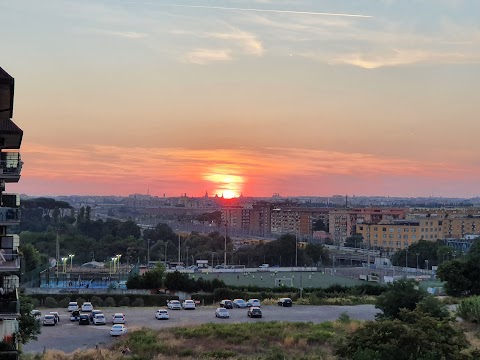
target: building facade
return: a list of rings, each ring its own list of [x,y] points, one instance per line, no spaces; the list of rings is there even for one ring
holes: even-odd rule
[[[12,121],[13,111],[14,79],[0,67],[0,202],[0,359],[5,360],[15,359],[19,358],[17,334],[19,329],[20,305],[18,294],[20,278],[19,236],[9,232],[9,227],[20,223],[20,198],[18,194],[5,193],[6,184],[19,182],[22,165],[19,151],[23,135],[23,131]]]

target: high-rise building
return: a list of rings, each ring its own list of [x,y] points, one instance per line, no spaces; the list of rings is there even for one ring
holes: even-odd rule
[[[10,226],[20,224],[20,202],[18,194],[5,193],[5,185],[9,183],[15,183],[19,181],[22,164],[19,151],[22,139],[23,132],[11,119],[13,112],[14,79],[0,67],[0,359],[5,360],[15,359],[19,358],[17,334],[19,329],[20,305],[18,294],[18,289],[20,278],[19,237],[8,230]]]

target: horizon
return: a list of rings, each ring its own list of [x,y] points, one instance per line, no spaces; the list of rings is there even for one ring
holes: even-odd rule
[[[480,2],[473,0],[427,0],[420,2],[385,0],[375,2],[312,0],[250,0],[159,2],[96,0],[73,2],[68,0],[22,1],[0,3],[0,31],[7,35],[0,40],[3,51],[0,66],[15,78],[15,104],[13,121],[25,131],[21,153],[24,162],[21,181],[8,189],[17,193],[92,196],[125,196],[143,189],[157,195],[202,192],[230,197],[246,196],[265,197],[278,192],[284,197],[298,197],[298,193],[366,194],[363,196],[471,198],[479,196],[480,163],[472,148],[480,131],[478,94],[480,81],[480,29],[476,15],[480,12]]]

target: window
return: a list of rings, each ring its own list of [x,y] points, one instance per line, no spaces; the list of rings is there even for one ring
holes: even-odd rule
[[[402,239],[402,235],[400,234],[398,234],[397,237],[398,239]]]
[[[404,235],[403,237],[404,239],[408,239],[408,235]]]
[[[416,240],[416,235],[412,235],[412,240]]]
[[[401,228],[397,228],[397,232],[401,232]]]
[[[382,234],[382,238],[385,239],[386,239],[386,234]]]
[[[384,231],[385,233],[386,229],[385,226],[384,228],[383,226],[382,231]]]
[[[374,231],[378,231],[378,227],[374,227],[373,229]]]
[[[389,238],[392,239],[393,239],[393,234],[389,234]]]
[[[392,233],[394,232],[394,228],[389,228],[389,232]]]
[[[404,232],[409,232],[409,228],[404,228]]]

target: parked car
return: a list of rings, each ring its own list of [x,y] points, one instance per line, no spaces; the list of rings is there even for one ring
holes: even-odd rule
[[[241,299],[234,299],[233,302],[233,306],[236,308],[246,308],[247,306],[247,304],[245,300]]]
[[[261,303],[259,299],[249,299],[247,302],[247,306],[250,307],[260,307],[261,305]]]
[[[77,310],[75,310],[71,312],[70,319],[72,321],[79,321],[80,316],[80,312]]]
[[[106,319],[103,313],[97,313],[93,318],[93,324],[96,325],[105,325],[106,323]]]
[[[116,324],[114,325],[113,325],[110,331],[110,335],[113,336],[120,336],[127,333],[127,328],[122,324]]]
[[[279,305],[277,306],[287,307],[291,307],[293,304],[292,300],[289,298],[280,298],[277,303]]]
[[[41,318],[41,311],[37,310],[33,309],[35,310],[31,310],[30,314],[37,320],[40,320]]]
[[[222,307],[218,307],[215,312],[215,316],[218,318],[229,318],[229,313],[227,309]]]
[[[181,309],[181,305],[180,301],[176,300],[170,300],[167,304],[167,308],[173,310],[179,310]]]
[[[93,311],[93,306],[91,302],[84,302],[81,307],[81,311],[84,312],[89,312]]]
[[[262,312],[260,308],[258,307],[250,307],[247,312],[247,316],[251,318],[258,317],[258,318],[262,318]]]
[[[102,314],[102,310],[96,309],[94,311],[93,309],[89,316],[91,322],[93,322],[93,320],[95,316],[95,315],[100,314]]]
[[[183,309],[188,310],[195,310],[196,306],[194,301],[192,300],[187,300],[189,299],[185,300],[184,300],[182,304]]]
[[[49,313],[55,317],[55,319],[56,323],[60,322],[60,317],[58,312],[51,312]]]
[[[228,299],[225,299],[220,302],[220,307],[222,307],[226,309],[233,309],[233,303],[232,301]]]
[[[125,315],[122,313],[116,313],[112,316],[112,320],[113,324],[125,324]]]
[[[164,309],[158,309],[155,314],[155,318],[158,320],[167,320],[169,319],[169,315],[168,310]]]
[[[43,320],[43,325],[45,326],[49,325],[53,326],[56,325],[56,320],[54,315],[50,314],[45,314]]]
[[[69,302],[67,309],[68,312],[73,312],[71,311],[79,310],[79,307],[77,302]]]
[[[88,325],[90,324],[89,315],[87,314],[80,314],[79,319],[79,325]]]

